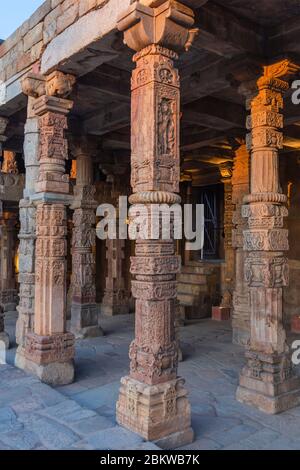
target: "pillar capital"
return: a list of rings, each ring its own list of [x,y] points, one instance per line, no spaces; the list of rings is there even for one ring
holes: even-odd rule
[[[53,96],[60,98],[64,98],[68,96],[71,92],[76,80],[75,76],[58,71],[55,71],[50,74],[46,76],[39,73],[29,72],[21,81],[22,92],[28,96],[35,98],[38,98],[44,95]]]
[[[118,29],[124,32],[124,43],[137,52],[152,44],[156,44],[172,50],[178,52],[189,49],[198,30],[192,28],[194,21],[194,15],[193,10],[182,4],[174,0],[170,0],[164,1],[160,0],[152,1],[143,1],[139,0],[132,3],[127,11],[118,19]]]
[[[221,179],[222,183],[226,184],[231,183],[232,173],[233,166],[233,162],[229,161],[224,163],[223,163],[219,166],[219,170],[221,175]]]

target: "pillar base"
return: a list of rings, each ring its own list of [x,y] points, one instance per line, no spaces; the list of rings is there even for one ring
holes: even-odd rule
[[[187,397],[188,393],[184,386],[184,380],[180,378],[164,383],[156,385],[148,385],[135,380],[128,376],[121,379],[121,385],[119,399],[117,403],[117,422],[122,426],[140,435],[146,440],[155,442],[159,446],[163,448],[170,448],[179,447],[193,442],[194,433],[191,427],[191,408]]]
[[[236,395],[237,400],[243,403],[254,406],[265,413],[272,414],[277,414],[299,405],[300,403],[300,377],[296,376],[287,355],[268,355],[247,351],[246,356],[248,359],[248,363],[244,368],[240,376],[240,380]]]
[[[6,362],[6,352],[9,348],[10,345],[9,336],[6,332],[1,332],[0,335],[0,364],[5,364]]]
[[[233,327],[232,334],[232,340],[233,344],[234,344],[246,347],[250,342],[250,331],[248,330],[244,330],[240,328],[237,328]]]
[[[37,364],[29,359],[25,358],[24,365],[23,369],[35,375],[43,382],[47,384],[52,386],[65,385],[71,384],[74,380],[74,364],[73,360],[65,362],[54,362],[50,364],[42,365]]]
[[[89,337],[96,337],[104,335],[102,328],[98,324],[98,308],[96,304],[80,304],[72,303],[71,310],[71,324],[70,328],[76,339],[83,339]]]
[[[125,304],[115,305],[101,304],[101,313],[107,316],[124,315],[129,314],[130,312],[130,308],[128,304],[127,303],[123,303]]]
[[[25,355],[25,351],[23,347],[19,345],[16,351],[15,360],[14,362],[16,367],[20,369],[25,369],[25,364],[26,360]]]
[[[4,313],[5,312],[9,312],[9,311],[13,312],[16,311],[17,304],[18,302],[18,298],[17,291],[14,289],[8,289],[10,290],[5,290],[0,293],[0,304],[2,305]]]
[[[24,369],[38,376],[42,382],[52,385],[64,385],[72,383],[74,379],[74,368],[73,359],[75,351],[74,345],[75,339],[73,334],[69,333],[65,333],[48,336],[40,336],[34,333],[29,333],[26,337],[26,342],[24,354],[25,358],[24,363]],[[22,363],[22,359],[19,357],[20,363]]]

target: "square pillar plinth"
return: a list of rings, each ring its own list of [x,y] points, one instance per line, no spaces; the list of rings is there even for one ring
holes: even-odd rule
[[[121,425],[140,435],[147,440],[155,442],[159,447],[169,449],[183,446],[192,442],[194,437],[193,431],[191,427],[191,408],[187,397],[188,393],[184,386],[184,380],[180,378],[165,383],[154,385],[147,385],[128,376],[121,379],[121,385],[119,397],[117,404],[117,422]]]
[[[293,368],[286,355],[269,355],[254,353],[247,350],[246,355],[248,363],[241,372],[239,384],[236,395],[237,400],[245,404],[253,406],[268,414],[275,414],[280,413],[296,406],[300,405],[300,377],[295,376]]]
[[[73,334],[69,333],[61,334],[57,334],[49,336],[41,336],[34,333],[28,333],[26,337],[26,344],[24,356],[25,366],[26,370],[36,375],[41,381],[53,386],[71,384],[74,379],[74,366],[73,359],[75,352],[75,343]]]
[[[71,331],[78,340],[83,338],[103,336],[103,331],[98,322],[99,315],[98,314],[98,308],[96,304],[83,304],[72,302],[71,311]]]

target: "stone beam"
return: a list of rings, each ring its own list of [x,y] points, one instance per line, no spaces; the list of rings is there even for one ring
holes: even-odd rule
[[[105,67],[104,67],[91,73],[86,75],[80,79],[80,85],[83,85],[94,88],[111,98],[116,100],[130,103],[130,73],[126,71],[121,70],[115,67]]]
[[[130,123],[130,104],[119,103],[115,105],[106,106],[98,113],[90,117],[84,121],[84,129],[87,134],[102,135],[115,130],[128,126]]]
[[[250,23],[250,21],[244,21],[232,14],[225,8],[215,4],[213,2],[209,2],[197,11],[196,16],[196,25],[199,29],[200,33],[195,41],[194,47],[204,49],[219,55],[227,57],[232,57],[238,54],[245,53],[261,56],[263,52],[263,37],[256,25]]]
[[[232,135],[234,137],[239,136],[244,133],[243,129],[235,129],[233,128],[225,133],[220,133],[219,131],[212,129],[199,131],[199,133],[194,135],[190,135],[183,137],[181,144],[181,151],[189,151],[197,149],[219,143],[225,140]]]
[[[83,16],[60,34],[55,37],[47,46],[42,56],[41,65],[41,73],[47,73],[64,62],[64,67],[68,67],[68,61],[71,68],[77,60],[82,61],[84,60],[86,65],[88,65],[90,56],[94,65],[91,64],[91,71],[95,66],[95,55],[98,55],[92,51],[88,51],[89,47],[101,40],[110,33],[115,30],[118,18],[129,6],[132,0],[111,0],[108,2],[104,2],[104,6],[99,9],[91,11]],[[102,50],[102,54],[98,56],[98,65],[105,62],[115,56],[117,56],[117,52],[112,49],[108,43]],[[72,63],[69,59],[72,58]]]
[[[244,127],[245,117],[245,108],[234,103],[230,103],[213,97],[206,97],[185,105],[183,115],[183,120],[197,125],[198,124],[217,129],[229,129],[233,127]]]

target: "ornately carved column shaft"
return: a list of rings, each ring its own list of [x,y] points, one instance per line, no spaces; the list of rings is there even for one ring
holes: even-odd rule
[[[102,330],[99,325],[98,312],[96,301],[96,296],[95,273],[96,268],[95,251],[96,242],[95,235],[96,211],[97,203],[94,198],[96,189],[92,184],[92,162],[91,157],[87,152],[89,150],[81,151],[80,144],[75,150],[77,154],[77,172],[76,185],[74,191],[74,201],[71,207],[74,209],[73,220],[72,253],[72,276],[71,281],[72,285],[71,330],[77,337],[98,336],[103,334]]]
[[[183,380],[177,377],[177,344],[175,334],[176,275],[180,269],[180,258],[175,255],[175,244],[173,240],[150,240],[137,239],[135,256],[131,260],[131,272],[134,277],[132,284],[132,292],[136,300],[136,318],[135,339],[130,348],[130,376],[123,379],[117,410],[117,418],[120,423],[151,440],[162,439],[178,432],[182,441],[189,441],[193,438],[190,426],[190,408]],[[179,123],[180,103],[178,74],[172,63],[177,54],[159,46],[153,45],[144,49],[134,57],[137,66],[132,75],[132,171],[131,182],[134,195],[129,199],[132,204],[146,204],[149,215],[152,202],[172,204],[180,201],[179,193]]]
[[[15,215],[5,211],[0,219],[1,232],[0,273],[0,304],[4,309],[4,311],[14,311],[16,307],[17,297],[16,282],[14,268],[14,261],[16,245],[16,225],[17,221]]]
[[[123,269],[123,265],[125,257],[125,240],[115,239],[116,240],[106,239],[106,246],[107,272],[104,296],[102,301],[101,308],[102,313],[109,315],[129,314],[129,299],[127,290],[125,284],[125,278]]]
[[[127,12],[119,19],[118,28],[124,32],[124,40],[129,47],[138,52],[134,57],[137,66],[132,75],[131,132],[132,155],[131,164],[131,183],[134,194],[130,198],[130,204],[145,204],[151,228],[153,222],[150,217],[151,205],[165,203],[167,206],[180,201],[179,192],[180,165],[179,152],[180,88],[178,73],[173,62],[177,57],[176,51],[188,50],[197,31],[189,29],[195,24],[193,10],[178,2],[152,2],[150,7],[137,1],[131,4]],[[117,408],[117,419],[120,424],[142,435],[145,439],[158,441],[161,447],[178,447],[192,441],[191,414],[183,379],[177,377],[177,345],[175,334],[176,273],[180,270],[180,258],[175,255],[175,244],[173,238],[164,240],[160,232],[160,238],[136,239],[136,255],[131,259],[132,287],[132,293],[136,300],[136,320],[135,339],[130,348],[130,376],[123,378]]]
[[[248,220],[248,230],[244,230],[244,248],[248,253],[245,263],[245,276],[250,288],[251,317],[250,322],[250,345],[246,353],[247,363],[241,374],[237,397],[241,401],[253,405],[269,413],[278,413],[299,404],[300,379],[295,376],[292,365],[283,322],[283,309],[282,300],[283,288],[288,284],[288,264],[284,252],[288,250],[288,232],[284,227],[284,219],[287,215],[286,196],[282,194],[279,179],[278,150],[282,147],[283,137],[282,133],[283,117],[280,111],[283,107],[283,95],[288,88],[285,78],[299,69],[287,61],[283,62],[264,68],[264,74],[257,82],[258,94],[251,102],[251,115],[248,125],[251,130],[251,193],[245,199],[246,204],[243,208],[243,214]]]
[[[232,296],[235,273],[234,258],[234,251],[232,245],[233,214],[234,208],[232,200],[232,183],[231,179],[232,175],[232,163],[228,162],[220,166],[221,180],[224,185],[224,256],[225,262],[222,277],[222,300],[218,316],[220,318],[228,319],[230,317],[232,305]],[[214,307],[212,311],[216,311],[219,307]]]
[[[24,192],[24,196],[19,205],[20,211],[20,227],[19,238],[20,242],[19,249],[19,282],[20,286],[19,297],[19,304],[17,308],[19,314],[16,326],[16,340],[19,347],[16,356],[16,364],[20,367],[22,367],[23,350],[25,345],[25,339],[27,332],[33,330],[34,312],[35,267],[35,228],[36,208],[34,204],[29,198],[35,194],[35,186],[38,176],[39,165],[38,161],[39,139],[38,119],[33,110],[35,99],[29,95],[27,109],[27,118],[24,133],[24,159],[26,171],[26,176]]]
[[[233,222],[234,226],[232,240],[232,245],[235,250],[235,285],[233,295],[233,306],[232,317],[233,339],[233,343],[244,345],[248,344],[250,335],[250,297],[249,288],[246,282],[244,274],[244,269],[245,253],[243,247],[243,232],[247,226],[245,218],[242,217],[242,207],[243,199],[249,192],[249,178],[250,174],[249,169],[249,153],[246,148],[246,144],[242,144],[235,152],[232,180],[232,199],[235,209],[233,216]]]
[[[35,295],[35,307],[34,332],[27,332],[25,346],[25,368],[35,373],[43,381],[50,384],[64,384],[69,383],[73,380],[74,374],[73,360],[74,354],[74,336],[66,331],[66,257],[67,253],[66,238],[67,227],[66,214],[66,206],[69,202],[69,182],[68,177],[65,173],[65,161],[68,157],[68,148],[65,133],[67,126],[67,115],[72,107],[73,102],[53,95],[63,96],[70,91],[74,78],[55,71],[46,79],[45,84],[40,80],[43,92],[34,104],[34,112],[39,118],[40,141],[39,150],[39,173],[35,188],[37,193],[30,198],[37,204],[36,221]]]
[[[0,354],[1,352],[0,361],[6,362],[5,352],[9,347],[9,335],[5,331],[4,319],[5,319],[3,306],[0,301]],[[5,133],[8,122],[6,118],[0,116],[0,160],[1,164],[0,169],[2,171],[3,155],[2,143],[6,141]],[[1,260],[2,252],[2,248],[4,245],[3,219],[4,215],[3,210],[3,203],[0,198],[0,275],[2,272],[2,258]],[[1,296],[1,284],[0,286],[0,298]]]

